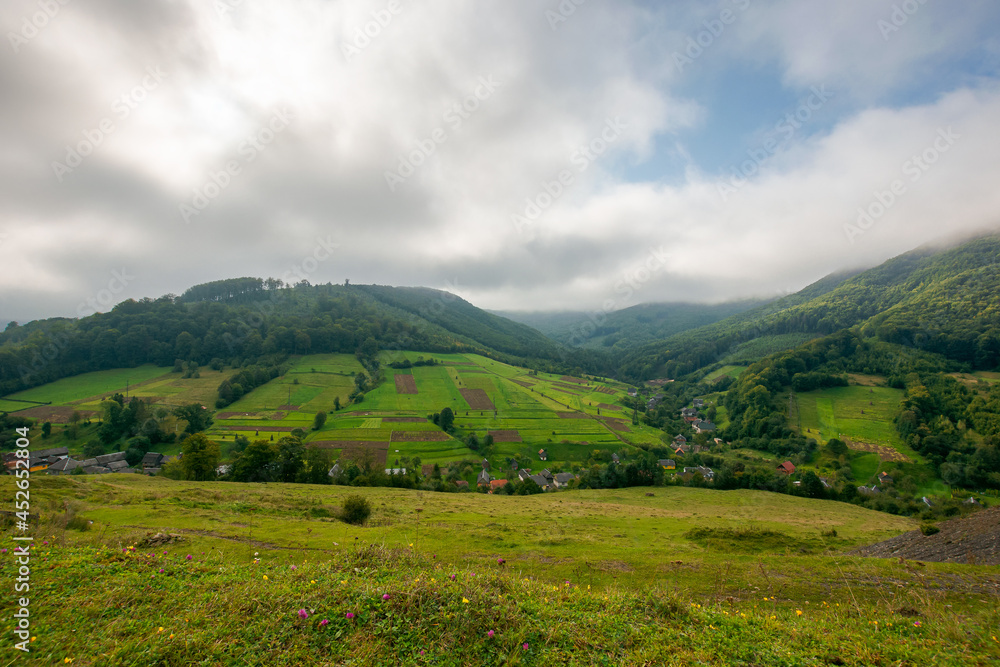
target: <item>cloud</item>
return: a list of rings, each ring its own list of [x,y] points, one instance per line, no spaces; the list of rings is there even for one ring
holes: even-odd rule
[[[929,1],[885,41],[876,23],[892,4],[752,2],[696,62],[703,75],[752,60],[796,91],[826,81],[846,100],[827,127],[785,143],[748,182],[725,199],[686,141],[689,131],[711,131],[715,110],[679,92],[696,71],[678,72],[670,55],[724,8],[743,4],[584,3],[563,21],[551,21],[560,3],[523,0],[501,3],[387,1],[347,2],[129,2],[67,3],[36,35],[0,61],[1,109],[9,122],[0,127],[0,192],[6,204],[0,224],[0,320],[75,314],[76,306],[123,266],[137,274],[120,298],[176,293],[197,282],[244,275],[282,276],[326,239],[336,239],[338,250],[309,274],[311,281],[456,286],[476,305],[498,308],[593,308],[606,301],[717,300],[798,288],[839,267],[876,262],[949,230],[989,224],[996,209],[993,124],[998,104],[993,72],[953,68],[959,83],[938,83],[935,95],[904,105],[898,99],[935,60],[998,52],[986,33],[995,13],[987,3],[950,15]],[[871,227],[849,241],[843,226],[899,175],[904,162],[951,124],[963,137]],[[688,164],[685,179],[669,184],[628,179],[630,167],[655,164],[665,153]],[[3,32],[15,31],[38,5],[20,0],[0,9]],[[629,284],[653,252],[665,259],[639,286]],[[746,114],[760,113],[759,128],[775,125],[761,100],[747,99]],[[68,173],[53,166],[86,151]]]

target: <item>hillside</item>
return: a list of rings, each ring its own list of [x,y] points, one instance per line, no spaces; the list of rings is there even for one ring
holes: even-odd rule
[[[354,353],[366,341],[380,349],[412,349],[430,352],[471,352],[522,363],[536,363],[549,368],[567,370],[582,366],[599,371],[607,362],[593,354],[564,350],[531,328],[482,311],[454,295],[429,289],[350,285],[283,285],[280,281],[242,278],[195,286],[182,295],[121,302],[109,312],[74,320],[61,318],[8,326],[0,336],[0,396],[84,372],[146,364],[169,366],[180,360],[206,366],[217,360],[235,366],[267,356],[314,353]]]
[[[990,235],[947,249],[924,247],[905,254],[853,276],[831,276],[794,295],[698,329],[674,336],[623,355],[621,367],[627,375],[677,377],[717,363],[749,363],[781,350],[793,348],[806,341],[859,325],[864,336],[942,355],[975,369],[992,370],[1000,363],[1000,315],[995,298],[1000,291],[1000,236]]]
[[[539,312],[501,311],[496,314],[532,327],[552,339],[564,345],[619,352],[719,321],[762,305],[759,299],[710,305],[689,303],[656,303],[642,304],[611,312]]]
[[[933,562],[966,563],[976,565],[1000,565],[1000,507],[994,507],[966,517],[958,518],[943,522],[937,526],[939,532],[925,536],[920,530],[914,530],[882,542],[857,549],[854,553],[859,555],[880,558],[895,558]]]
[[[524,497],[428,494],[398,490],[288,485],[208,484],[127,475],[111,484],[99,477],[33,479],[32,493],[39,508],[37,570],[32,579],[32,657],[40,663],[78,664],[405,665],[698,664],[793,665],[990,664],[1000,658],[1000,645],[991,638],[1000,619],[995,603],[1000,581],[993,569],[931,562],[919,570],[894,561],[859,558],[845,554],[852,546],[906,530],[913,522],[849,506],[764,493],[677,489],[577,492]],[[347,494],[361,494],[375,510],[365,526],[353,526],[334,519]],[[0,573],[12,578],[16,562],[4,558]],[[0,480],[11,492],[13,479]]]

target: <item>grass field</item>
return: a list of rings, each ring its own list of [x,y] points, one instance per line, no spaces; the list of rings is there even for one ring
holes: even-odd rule
[[[170,369],[147,365],[134,368],[97,371],[59,380],[54,382],[10,395],[8,398],[60,405],[80,404],[89,399],[96,399],[101,395],[118,392],[125,393],[127,383],[132,386],[158,378],[169,373]]]
[[[747,366],[732,365],[728,365],[708,374],[703,380],[707,382],[713,382],[725,376],[729,376],[734,380],[738,379],[741,374],[746,370]]]
[[[388,489],[187,482],[126,476],[32,478],[32,508],[41,514],[32,570],[32,659],[42,664],[175,665],[202,664],[281,665],[320,664],[547,665],[551,664],[986,665],[1000,660],[999,568],[868,559],[847,555],[848,550],[913,528],[917,522],[844,504],[756,492],[668,488],[570,492],[523,497],[428,493]],[[367,527],[355,527],[331,519],[347,494],[361,493],[375,508]],[[179,535],[181,542],[145,547],[142,540],[159,531]],[[0,575],[12,580],[17,563],[0,559]],[[74,515],[90,530],[65,530]],[[13,479],[0,479],[0,484],[13,496]]]
[[[854,442],[881,445],[892,448],[911,461],[923,464],[922,457],[904,444],[899,437],[893,422],[903,395],[903,391],[884,387],[850,386],[798,393],[794,397],[798,420],[795,425],[803,435],[814,438],[822,444],[833,438],[848,439]]]

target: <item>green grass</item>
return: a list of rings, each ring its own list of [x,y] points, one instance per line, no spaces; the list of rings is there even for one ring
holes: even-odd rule
[[[728,376],[735,380],[746,370],[747,366],[733,365],[727,365],[707,375],[703,380],[707,382],[713,382],[724,376]]]
[[[668,488],[569,492],[523,497],[423,493],[388,489],[180,482],[124,476],[32,478],[33,509],[42,516],[32,573],[32,661],[47,665],[73,658],[76,664],[159,665],[220,664],[259,665],[343,664],[538,665],[562,664],[985,665],[1000,659],[998,606],[985,602],[1000,585],[997,568],[928,563],[923,566],[849,556],[849,549],[916,527],[917,522],[844,504],[756,492]],[[375,508],[368,525],[356,528],[331,519],[347,494],[362,494]],[[181,543],[128,549],[158,530],[182,536]],[[85,532],[64,529],[72,514],[95,523]],[[3,558],[0,573],[10,580],[17,563]],[[13,479],[0,480],[11,496]]]
[[[135,368],[117,369],[91,372],[60,380],[10,395],[6,398],[32,401],[62,406],[92,398],[111,392],[125,392],[127,383],[133,385],[169,374],[170,369],[148,365]]]

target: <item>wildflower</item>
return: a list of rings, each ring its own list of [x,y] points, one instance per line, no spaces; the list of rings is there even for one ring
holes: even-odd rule
[[[161,567],[158,571],[158,573],[161,573],[161,575],[164,571]]]
[[[801,610],[796,610],[796,616],[799,617],[803,615],[803,611]]]
[[[64,659],[64,663],[68,664],[73,662],[74,659],[69,657],[67,657]]]
[[[294,571],[297,570],[297,567],[293,564],[290,569]]]
[[[324,627],[329,624],[329,623],[328,619],[324,619],[320,621],[319,625],[323,627]]]
[[[268,576],[266,575],[264,575],[263,578],[264,581],[267,581],[268,580]]]
[[[495,636],[495,632],[492,630],[491,629],[488,633],[488,637],[492,639]]]
[[[311,579],[310,584],[316,584],[316,581]]]
[[[387,593],[384,593],[382,597],[383,600],[389,600],[391,596]]]
[[[165,551],[164,550],[163,555],[167,555],[168,553],[169,552]]]
[[[170,634],[168,638],[169,639],[173,639],[175,635],[174,634]]]
[[[164,626],[163,628],[162,626],[158,628],[158,633],[162,633],[164,630]]]
[[[497,559],[497,564],[501,566],[503,566],[505,563],[506,562],[504,558],[501,557]]]
[[[192,560],[193,556],[189,554],[187,555],[186,556],[186,560]]]
[[[454,574],[453,573],[450,577],[451,581],[455,581],[456,579],[456,575]]]
[[[913,627],[921,627],[921,623],[918,619],[918,621],[914,621],[913,625],[915,626]]]
[[[522,644],[522,649],[526,651],[529,647],[529,644],[526,642]]]
[[[298,616],[303,620],[307,619],[309,615],[308,611],[304,609],[300,609],[299,611],[298,609]]]
[[[470,601],[466,598],[464,597],[463,596],[462,601],[464,604],[468,604]]]
[[[355,614],[351,612],[349,612],[346,614],[346,618],[349,620],[351,620],[355,618]]]
[[[421,650],[420,653],[421,656],[425,655],[425,651],[423,650]]]

